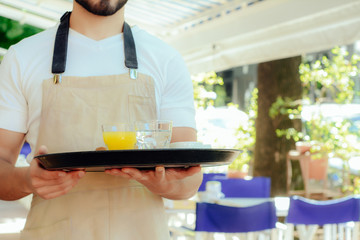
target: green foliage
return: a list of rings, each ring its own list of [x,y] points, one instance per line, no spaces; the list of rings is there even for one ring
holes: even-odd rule
[[[222,99],[217,97],[219,95],[223,97],[224,97],[223,83],[223,79],[216,74],[214,71],[206,73],[201,73],[192,77],[193,86],[194,92],[194,97],[196,109],[201,107],[205,109],[209,106],[214,106],[217,99]],[[217,94],[217,92],[219,93],[221,94]]]
[[[28,37],[42,31],[44,29],[37,28],[33,26],[25,24],[22,24],[17,21],[16,21],[2,17],[0,17],[0,47],[3,48],[8,49],[11,45],[15,44],[24,38]]]
[[[315,88],[315,96],[313,104],[319,104],[326,99],[331,99],[337,103],[343,104],[346,103],[351,103],[354,97],[354,77],[359,75],[359,70],[357,67],[360,57],[354,54],[350,60],[346,58],[349,52],[343,51],[340,47],[335,47],[332,51],[333,57],[329,59],[325,56],[311,64],[309,63],[302,63],[299,68],[300,78],[303,84],[303,100],[294,100],[290,98],[284,98],[278,97],[269,110],[269,116],[274,119],[276,117],[281,116],[281,118],[300,119],[302,107],[301,102],[305,100],[310,103],[309,94],[310,88]],[[286,136],[287,139],[292,139],[296,141],[303,140],[322,142],[322,150],[327,151],[332,151],[336,155],[344,155],[339,154],[347,143],[346,136],[350,136],[349,128],[350,124],[347,120],[343,120],[335,122],[326,119],[319,113],[306,123],[305,127],[307,136],[293,128],[285,129],[277,129],[276,132],[278,137]]]
[[[304,140],[312,141],[316,143],[312,149],[312,151],[317,152],[323,152],[330,153],[333,157],[338,157],[346,161],[350,158],[353,154],[360,153],[360,146],[358,140],[360,136],[359,134],[355,134],[349,131],[350,124],[349,120],[345,119],[338,119],[332,120],[326,119],[321,115],[315,116],[310,120],[306,122],[306,127],[308,134]]]
[[[287,116],[291,119],[297,119],[301,118],[301,101],[297,100],[292,100],[291,98],[285,97],[285,98],[278,96],[275,102],[274,102],[269,110],[269,116],[274,119],[275,117],[280,116]]]
[[[276,134],[278,138],[284,137],[288,140],[293,139],[294,141],[298,141],[303,138],[303,133],[298,131],[293,127],[283,129],[279,128],[280,123],[284,121],[289,120],[301,119],[301,111],[302,109],[301,100],[294,100],[290,98],[286,97],[285,98],[278,96],[275,102],[271,106],[269,110],[269,115],[272,119],[276,119],[278,121],[275,121]]]
[[[349,53],[338,47],[336,47],[331,51],[333,55],[330,59],[326,56],[323,56],[321,60],[317,60],[316,62],[311,64],[307,63],[302,63],[299,69],[301,81],[303,82],[304,90],[304,98],[310,101],[309,97],[309,92],[312,87],[315,87],[316,91],[315,92],[316,96],[312,103],[321,103],[327,98],[333,99],[337,103],[343,104],[346,103],[351,103],[354,97],[354,77],[359,76],[359,71],[357,64],[360,60],[359,55],[354,55],[350,58],[348,57]]]
[[[210,106],[222,106],[226,105],[227,99],[226,93],[223,84],[223,79],[214,72],[210,72],[208,73],[202,73],[192,77],[194,90],[194,96],[196,108],[198,109],[202,108],[205,109]],[[233,162],[229,167],[230,169],[245,170],[249,163],[252,157],[253,148],[255,143],[255,120],[257,116],[257,89],[255,89],[252,94],[249,108],[247,112],[249,116],[249,121],[245,125],[241,125],[234,133],[238,140],[237,144],[233,148],[238,148],[244,150]],[[239,107],[229,102],[228,107]]]
[[[355,176],[351,176],[351,179],[352,185],[347,186],[343,189],[353,193],[354,194],[358,195],[359,193],[360,195],[360,177]]]
[[[283,136],[288,140],[293,139],[295,141],[301,141],[299,140],[303,139],[304,135],[302,132],[300,132],[294,128],[289,128],[285,129],[276,129],[276,133],[277,137],[283,137]]]
[[[331,57],[325,56],[313,63],[302,63],[299,68],[300,78],[303,84],[303,100],[297,100],[278,98],[272,105],[269,114],[272,118],[276,117],[294,119],[299,119],[302,109],[301,102],[308,102],[312,105],[318,105],[326,101],[332,101],[339,104],[346,104],[352,102],[356,93],[354,91],[354,78],[360,76],[358,65],[360,58],[357,54],[350,57],[348,52],[336,46],[331,52]],[[348,119],[327,119],[320,112],[314,114],[310,120],[304,123],[304,133],[297,131],[293,128],[283,129],[276,129],[277,137],[284,137],[297,141],[301,140],[311,142],[312,147],[311,151],[318,153],[319,157],[325,153],[344,160],[344,166],[347,166],[346,161],[355,154],[360,153],[360,145],[358,140],[360,137],[360,133],[353,133],[349,131],[350,123]],[[352,179],[352,185],[345,185],[343,188],[354,193],[360,192],[360,180],[356,177]],[[312,99],[310,99],[310,90],[315,90]]]
[[[338,47],[336,47],[331,51],[333,55],[330,59],[326,56],[312,64],[306,63],[302,63],[299,68],[301,79],[304,85],[304,97],[307,101],[312,102],[308,99],[310,87],[316,87],[315,95],[312,104],[320,104],[326,99],[330,99],[339,104],[344,104],[351,103],[355,94],[353,89],[355,84],[353,79],[360,75],[357,65],[360,58],[357,54],[349,57],[349,53]],[[350,123],[347,119],[331,120],[325,118],[319,113],[314,115],[310,121],[306,122],[305,129],[308,131],[305,140],[316,141],[320,143],[320,150],[331,153],[331,154],[344,160],[348,160],[354,153],[359,152],[359,146],[357,139],[360,135],[349,132]]]
[[[255,88],[252,93],[249,106],[247,113],[249,117],[249,121],[245,124],[240,126],[235,133],[238,141],[234,148],[237,148],[243,150],[235,160],[229,165],[229,169],[242,170],[248,166],[253,157],[253,153],[256,139],[256,133],[255,122],[257,117],[258,107],[257,101],[258,97],[258,90],[259,89]]]

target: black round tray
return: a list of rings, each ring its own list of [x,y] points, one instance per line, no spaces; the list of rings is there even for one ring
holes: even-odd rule
[[[114,168],[133,167],[141,169],[145,169],[154,168],[155,166],[176,167],[186,167],[199,165],[204,166],[213,166],[230,164],[239,154],[241,150],[231,149],[151,149],[147,150],[119,150],[97,151],[68,152],[64,153],[55,153],[35,156],[46,170],[76,170],[83,169],[87,171],[103,171],[106,169]]]

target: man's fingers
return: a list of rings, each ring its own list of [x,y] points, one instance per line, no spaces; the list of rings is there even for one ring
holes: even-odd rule
[[[86,172],[82,170],[78,170],[80,171],[71,171],[66,173],[66,174],[72,176],[70,177],[75,178],[80,179],[86,175]]]
[[[82,171],[76,171],[72,172],[68,172],[66,176],[61,178],[48,180],[40,179],[36,179],[34,183],[34,185],[36,188],[36,193],[40,196],[45,199],[48,199],[60,196],[65,194],[68,192],[77,184],[81,177],[85,175],[86,174]]]
[[[121,171],[126,174],[130,176],[132,178],[136,180],[146,180],[143,178],[147,177],[143,175],[140,170],[133,168],[122,168]]]
[[[121,169],[106,169],[105,172],[107,174],[115,176],[118,176],[129,179],[130,177],[131,179],[131,176],[121,171]]]
[[[67,173],[63,171],[48,171],[44,169],[39,169],[39,170],[35,172],[36,177],[38,177],[47,180],[51,180],[60,178],[65,177],[66,177]]]
[[[62,188],[57,187],[59,186],[47,187],[45,187],[38,189],[37,193],[43,198],[46,199],[50,199],[58,197],[64,195],[70,191],[73,187],[74,186],[70,185]]]
[[[194,175],[202,171],[200,166],[191,166],[193,167],[183,168],[168,168],[167,170],[167,174],[170,175],[171,175],[177,178],[182,178]]]
[[[47,154],[48,152],[48,150],[46,146],[43,145],[39,147],[38,154],[39,155]]]
[[[35,155],[40,155],[47,154],[48,152],[48,150],[46,146],[42,145],[41,145],[38,150],[37,154]],[[37,165],[41,167],[41,164],[37,158],[33,158],[33,161],[37,160],[36,161],[36,163],[39,164]]]
[[[36,177],[42,178],[48,180],[53,180],[65,177],[70,174],[71,175],[74,177],[81,178],[85,175],[85,171],[79,170],[81,171],[72,171],[68,172],[62,171],[49,171],[44,169],[40,167],[40,163],[38,159],[34,158],[33,161],[36,161],[38,165],[38,166],[34,172],[33,175]]]
[[[73,171],[69,172],[61,171],[49,171],[41,167],[39,160],[35,157],[31,163],[29,174],[31,186],[34,192],[44,199],[49,199],[57,197],[65,194],[72,189],[85,174],[85,171]],[[48,150],[45,146],[41,146],[38,151],[37,155],[47,154]]]
[[[192,166],[194,167],[190,167],[187,169],[187,173],[190,175],[188,176],[191,176],[197,173],[201,172],[201,167],[199,166]]]
[[[48,186],[63,185],[63,184],[71,181],[72,182],[76,181],[76,182],[85,175],[85,173],[81,171],[77,171],[75,172],[69,172],[67,173],[63,172],[59,172],[65,174],[64,176],[52,178],[46,178],[48,179],[42,178],[38,178],[34,179],[33,184],[34,187]]]
[[[163,179],[165,176],[165,168],[162,166],[157,166],[155,169],[155,177],[158,178]]]
[[[34,158],[32,162],[31,163],[32,173],[30,174],[34,177],[42,178],[50,180],[51,179],[57,179],[57,178],[66,176],[66,172],[62,171],[48,171],[41,167],[40,163],[38,159]]]

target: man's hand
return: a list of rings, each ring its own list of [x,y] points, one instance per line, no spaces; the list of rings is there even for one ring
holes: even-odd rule
[[[153,170],[147,170],[141,171],[135,168],[110,169],[105,171],[108,175],[109,174],[135,180],[139,182],[149,189],[152,192],[166,198],[176,200],[187,199],[195,195],[202,181],[201,166],[195,166],[187,168],[166,168],[158,166]],[[196,130],[189,127],[174,127],[172,130],[172,136],[171,138],[172,142],[191,141],[196,141]]]
[[[31,162],[28,174],[28,183],[30,188],[34,193],[38,195],[44,199],[50,199],[58,197],[65,194],[69,192],[86,173],[83,171],[73,171],[69,172],[61,171],[47,171],[41,167],[39,162],[36,158]],[[47,149],[45,146],[41,146],[38,151],[38,155],[47,154]]]
[[[175,199],[185,199],[190,197],[194,195],[197,191],[201,183],[201,167],[197,166],[186,168],[166,168],[159,166],[152,170],[145,170],[141,171],[135,168],[130,168],[114,169],[106,170],[105,172],[112,175],[119,176],[129,179],[133,179],[141,183],[145,186],[152,192],[166,198]]]

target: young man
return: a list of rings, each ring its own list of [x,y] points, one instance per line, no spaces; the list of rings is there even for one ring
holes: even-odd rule
[[[73,12],[64,14],[59,25],[27,39],[10,48],[0,67],[0,200],[15,200],[34,193],[32,205],[21,239],[168,239],[169,235],[161,197],[172,199],[185,199],[195,194],[202,180],[201,167],[193,167],[186,169],[169,169],[159,166],[153,171],[140,171],[134,168],[110,169],[104,173],[49,171],[42,169],[36,159],[32,159],[34,155],[59,152],[90,151],[104,145],[101,134],[100,124],[108,122],[130,122],[149,119],[169,119],[174,121],[172,142],[196,140],[192,84],[184,63],[177,52],[162,42],[136,27],[130,28],[124,21],[124,6],[127,0],[74,0]],[[33,150],[29,157],[30,167],[17,169],[14,165],[24,140],[30,143]]]

